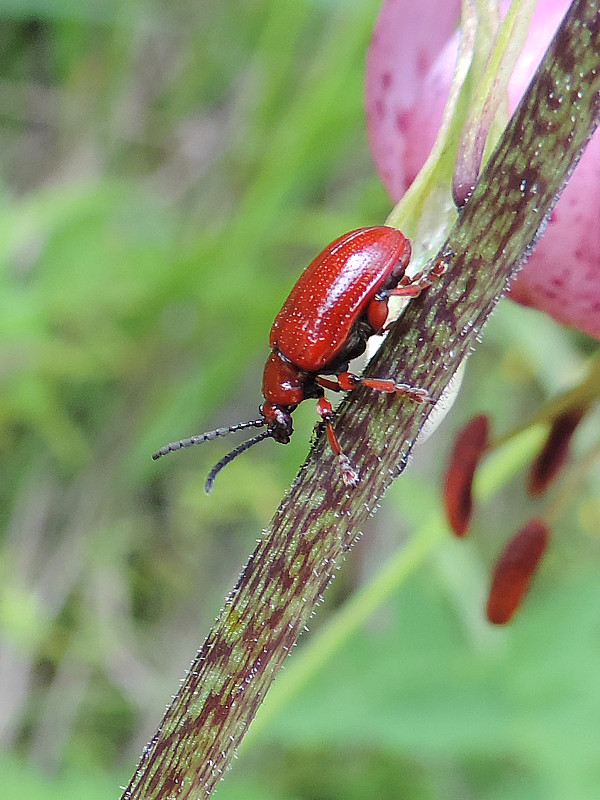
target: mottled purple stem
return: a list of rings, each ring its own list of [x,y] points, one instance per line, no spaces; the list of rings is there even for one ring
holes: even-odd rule
[[[306,624],[344,554],[352,546],[392,479],[402,471],[417,435],[431,409],[402,398],[382,396],[359,387],[345,403],[336,428],[344,451],[362,473],[358,487],[346,490],[339,477],[337,463],[320,438],[255,551],[149,746],[122,798],[130,800],[208,797],[224,772],[280,666]],[[600,23],[597,0],[575,0],[543,63],[442,250],[451,267],[448,273],[409,307],[368,369],[368,374],[427,388],[437,399],[464,357],[472,350],[483,325],[530,250],[596,124],[599,109]]]

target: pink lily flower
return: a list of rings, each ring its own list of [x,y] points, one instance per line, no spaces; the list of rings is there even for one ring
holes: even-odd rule
[[[367,60],[366,103],[370,144],[378,171],[393,200],[399,200],[425,161],[435,140],[449,88],[457,52],[460,0],[424,0],[416,4],[410,0],[386,0],[379,15]],[[545,232],[511,289],[510,298],[545,312],[561,323],[600,339],[600,134],[592,138],[552,215]],[[514,110],[569,4],[569,0],[539,0],[527,41],[509,85],[509,110]]]

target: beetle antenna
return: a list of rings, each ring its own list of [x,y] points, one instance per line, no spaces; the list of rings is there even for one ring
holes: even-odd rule
[[[265,439],[273,436],[272,429],[262,432],[256,436],[244,442],[237,447],[225,456],[213,467],[208,476],[205,483],[205,490],[208,495],[212,489],[214,481],[218,473],[228,464],[238,456],[254,445]]]
[[[164,446],[157,451],[152,456],[154,461],[170,452],[174,452],[183,448],[198,444],[242,430],[252,427],[262,427],[268,423],[263,417],[259,419],[235,424],[227,427],[223,427],[171,443]]]

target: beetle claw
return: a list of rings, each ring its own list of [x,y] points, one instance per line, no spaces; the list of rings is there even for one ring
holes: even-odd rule
[[[414,387],[407,384],[398,383],[400,384],[395,384],[395,389],[398,393],[403,394],[414,402],[419,404],[424,403],[432,403],[433,401],[429,393],[426,389],[419,387]]]
[[[338,460],[344,485],[351,487],[356,486],[360,480],[360,474],[352,465],[349,458],[343,453],[338,453]]]

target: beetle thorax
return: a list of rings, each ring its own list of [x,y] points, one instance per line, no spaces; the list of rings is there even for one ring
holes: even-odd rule
[[[269,356],[265,365],[263,377],[263,394],[267,402],[279,407],[295,407],[306,398],[304,389],[305,377],[303,373],[277,350],[273,350]]]

